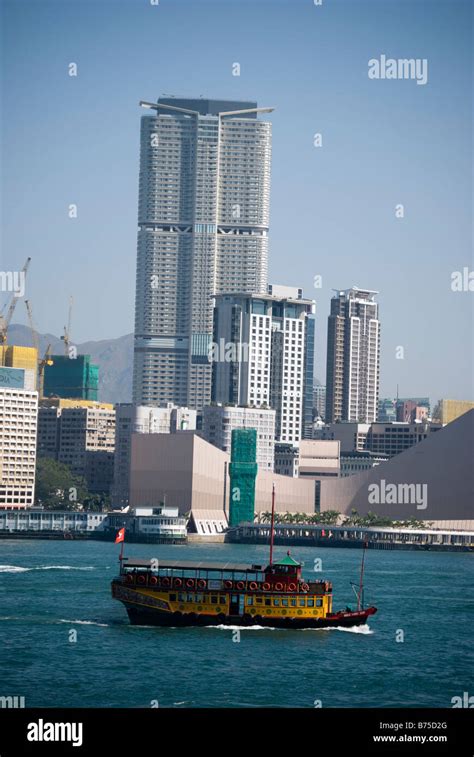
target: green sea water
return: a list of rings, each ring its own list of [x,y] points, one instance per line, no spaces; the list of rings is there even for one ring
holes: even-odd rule
[[[228,628],[167,629],[130,626],[124,607],[110,597],[110,581],[117,571],[118,545],[102,542],[0,540],[0,696],[23,696],[29,707],[316,707],[452,707],[451,698],[474,692],[472,644],[474,555],[466,553],[368,551],[366,559],[366,604],[375,604],[379,610],[366,627],[350,630],[306,630],[241,629],[239,634]],[[361,550],[296,548],[292,549],[293,556],[304,562],[304,572],[311,575],[316,557],[322,559],[322,571],[317,576],[334,582],[334,610],[356,603],[349,581],[358,581]],[[131,556],[263,563],[269,551],[263,546],[225,545],[168,546],[127,544],[124,552]],[[283,557],[287,548],[277,548],[275,557]]]

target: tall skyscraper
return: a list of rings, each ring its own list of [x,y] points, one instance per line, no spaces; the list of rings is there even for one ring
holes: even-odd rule
[[[156,110],[156,114],[142,117],[139,192],[133,399],[135,403],[147,405],[169,403],[200,409],[209,402],[211,391],[211,366],[208,359],[213,324],[212,295],[226,291],[265,293],[267,282],[271,142],[271,123],[257,119],[259,112],[270,112],[272,108],[257,108],[257,103],[162,97],[155,103],[141,102],[142,106]]]
[[[338,420],[370,423],[377,420],[379,385],[380,324],[378,317],[378,305],[375,300],[377,292],[354,287],[339,292],[331,299],[331,307],[328,324],[326,399],[326,422],[330,423]]]
[[[270,407],[276,410],[275,440],[285,442],[296,442],[301,439],[305,428],[305,379],[309,377],[308,363],[305,359],[305,349],[314,343],[312,324],[308,336],[308,322],[315,306],[311,300],[303,299],[301,289],[271,286],[271,295],[249,295],[241,293],[222,294],[215,297],[214,327],[212,399],[216,402],[229,403],[243,406]],[[310,377],[312,393],[313,370]]]

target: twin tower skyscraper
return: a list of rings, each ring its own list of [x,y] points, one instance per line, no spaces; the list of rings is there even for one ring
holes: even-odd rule
[[[268,249],[271,147],[271,123],[258,116],[274,109],[257,107],[257,102],[160,97],[156,103],[140,102],[155,113],[141,117],[141,129],[133,393],[133,402],[139,405],[161,405],[168,403],[200,410],[211,402],[213,334],[226,333],[232,343],[241,340],[243,312],[252,312],[256,319],[260,306],[267,329],[272,319],[272,373],[282,380],[273,382],[273,405],[281,410],[281,422],[293,415],[301,427],[311,434],[314,323],[296,323],[310,308],[311,301],[302,301],[302,294],[288,294],[278,307],[268,303]],[[380,333],[376,292],[354,288],[333,296],[328,326],[327,397],[326,420],[376,421],[378,400]],[[249,403],[256,392],[256,405],[266,405],[265,383],[269,366],[248,365],[245,370],[238,360],[233,372],[220,366],[218,401]],[[248,338],[255,360],[264,359],[267,348],[256,342],[264,326],[253,322]],[[232,305],[232,320],[224,330],[226,305],[219,296],[234,293],[240,300]],[[299,328],[305,345],[300,354],[291,351],[298,346],[296,335]],[[247,369],[246,397],[238,388]],[[252,302],[245,295],[265,295],[262,301]],[[278,329],[285,344],[278,346]],[[285,410],[285,401],[297,403]],[[215,296],[220,305],[214,312]]]
[[[138,405],[156,405],[170,402],[199,409],[211,402],[212,365],[209,358],[213,334],[213,295],[231,292],[259,294],[267,292],[271,145],[271,123],[258,118],[258,114],[271,112],[272,108],[258,108],[256,102],[226,101],[161,97],[157,103],[139,103],[156,112],[141,118],[141,130],[136,293],[133,398]]]

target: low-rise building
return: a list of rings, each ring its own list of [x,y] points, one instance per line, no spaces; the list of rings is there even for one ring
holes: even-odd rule
[[[99,493],[109,493],[113,477],[115,441],[115,410],[111,404],[85,400],[75,400],[54,398],[41,400],[38,418],[38,457],[49,457],[67,465],[74,474],[85,477],[89,491]]]
[[[40,508],[31,508],[26,511],[15,509],[0,510],[0,532],[6,531],[11,533],[22,532],[93,532],[102,530],[108,514],[102,513],[78,511],[65,511],[47,510]]]
[[[341,453],[340,462],[340,476],[344,477],[353,475],[362,471],[370,469],[389,459],[388,455],[381,455],[365,451],[352,451],[354,452]]]
[[[438,424],[426,422],[405,423],[401,422],[384,423],[378,422],[370,424],[363,423],[342,422],[338,423],[327,424],[314,433],[320,440],[339,440],[342,452],[367,451],[391,457],[398,454],[425,439],[432,433],[439,430],[442,426]]]
[[[185,407],[179,407],[170,403],[158,407],[138,405],[131,403],[122,403],[115,406],[116,416],[116,433],[113,483],[111,497],[113,507],[126,507],[129,503],[130,472],[131,434],[174,433],[196,429],[197,415],[196,410]]]
[[[433,418],[443,425],[445,425],[453,421],[470,410],[474,408],[474,401],[470,400],[463,400],[441,399],[438,403],[433,413]]]

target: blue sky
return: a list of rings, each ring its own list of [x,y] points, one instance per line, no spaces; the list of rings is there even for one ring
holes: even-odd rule
[[[27,289],[39,330],[59,334],[66,319],[69,296],[75,297],[72,334],[74,342],[119,336],[133,330],[135,266],[140,99],[153,100],[162,94],[256,99],[261,106],[274,105],[270,248],[270,282],[298,285],[317,302],[316,375],[324,381],[327,317],[332,290],[354,285],[379,290],[381,326],[381,396],[394,396],[398,382],[401,396],[473,398],[473,292],[452,292],[451,273],[467,267],[472,271],[472,118],[471,3],[454,0],[324,0],[320,8],[310,0],[161,0],[156,7],[147,0],[14,0],[3,0],[2,6],[2,270],[18,269],[29,254],[32,258]],[[428,83],[422,87],[412,80],[369,80],[368,61],[381,56],[428,59]],[[68,204],[78,203],[78,219],[68,218]],[[68,77],[68,63],[77,62],[78,77]],[[323,146],[315,149],[312,135],[322,132]],[[396,204],[404,204],[405,218],[395,218]],[[234,62],[241,63],[241,76],[231,75]],[[17,321],[25,321],[23,303],[19,303]],[[312,286],[316,275],[322,275],[322,289]],[[404,359],[396,359],[396,347],[404,347]]]

